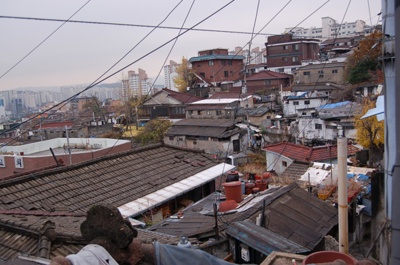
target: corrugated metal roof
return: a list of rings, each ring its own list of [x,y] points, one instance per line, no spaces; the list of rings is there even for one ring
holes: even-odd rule
[[[258,226],[251,222],[239,221],[231,224],[226,231],[227,234],[231,236],[250,247],[267,256],[274,251],[280,251],[290,253],[301,253],[310,252],[311,250],[300,245],[265,228]]]
[[[228,104],[239,101],[241,99],[237,98],[208,98],[210,99],[206,99],[193,102],[188,104],[189,106],[192,105],[212,104]]]
[[[155,207],[163,203],[179,196],[183,194],[215,179],[224,173],[235,168],[235,166],[223,163],[222,163],[194,175],[186,179],[182,180],[164,188],[158,190],[152,193],[128,203],[118,207],[123,217],[136,216],[146,211],[147,209]]]

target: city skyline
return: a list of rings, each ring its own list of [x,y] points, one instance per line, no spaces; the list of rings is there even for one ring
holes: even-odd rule
[[[138,26],[117,26],[76,23],[66,23],[34,51],[0,79],[0,91],[24,87],[67,86],[81,84],[89,84],[99,77],[151,31],[151,26],[159,24],[179,1],[151,1],[136,3],[122,1],[117,4],[106,1],[87,1],[59,3],[43,0],[32,3],[28,1],[5,1],[0,4],[0,16],[29,17],[59,19],[67,19],[80,8],[84,6],[71,20],[122,23]],[[175,29],[161,28],[157,29],[109,72],[105,77],[133,62],[137,62],[103,82],[112,83],[121,81],[123,74],[127,75],[129,70],[144,69],[154,81],[160,71],[156,84],[164,84],[163,67],[164,60],[168,64],[170,60],[180,63],[182,57],[188,58],[197,56],[197,51],[216,48],[225,48],[232,50],[238,46],[244,47],[250,39],[250,35],[242,32],[251,33],[257,8],[257,1],[235,1],[217,14],[196,27],[179,38],[174,48],[168,57],[173,41],[148,56],[144,56],[176,37],[193,1],[183,1],[161,26]],[[340,22],[350,22],[359,19],[364,20],[367,25],[376,25],[380,18],[377,14],[381,11],[381,3],[377,1],[360,0],[351,2],[346,15],[343,19],[349,1],[330,1],[314,0],[306,3],[298,1],[290,1],[283,3],[260,3],[254,32],[261,31],[262,35],[255,37],[250,46],[264,48],[267,34],[282,34],[287,27],[321,27],[321,17],[328,16]],[[0,67],[0,77],[54,31],[62,23],[56,22],[2,18],[0,22],[0,31],[5,38],[0,44],[0,56],[2,60]],[[205,0],[195,3],[183,27],[188,29],[229,2],[225,1],[217,3]],[[225,32],[214,32],[206,30],[220,30]],[[226,33],[226,31],[234,31],[243,33]],[[286,5],[282,12],[272,18]]]

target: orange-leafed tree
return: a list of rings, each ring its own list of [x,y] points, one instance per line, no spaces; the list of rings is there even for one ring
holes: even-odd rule
[[[195,79],[195,75],[193,73],[193,71],[189,66],[188,60],[184,57],[183,57],[180,64],[179,65],[175,70],[177,74],[173,79],[175,85],[178,89],[178,91],[184,93],[186,90],[188,86],[189,88]]]
[[[362,116],[370,109],[375,108],[375,102],[369,99],[365,98],[363,102],[361,112],[355,115],[356,138],[357,143],[361,145],[365,148],[369,149],[369,165],[371,166],[382,159],[384,148],[384,121],[378,121],[376,116],[372,116],[367,118],[361,119]]]
[[[374,32],[367,36],[359,42],[358,47],[354,51],[354,52],[347,60],[347,67],[348,71],[347,76],[347,80],[352,84],[356,84],[364,82],[369,81],[374,78],[378,82],[383,82],[383,77],[381,69],[379,62],[379,57],[381,53],[382,39],[382,33],[378,31],[374,31]]]

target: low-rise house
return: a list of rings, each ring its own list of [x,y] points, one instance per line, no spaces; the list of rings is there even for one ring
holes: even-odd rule
[[[164,143],[174,146],[188,148],[198,150],[203,150],[207,153],[215,154],[218,157],[223,157],[227,154],[230,154],[234,152],[242,152],[248,143],[247,134],[247,130],[244,130],[236,126],[233,119],[186,119],[174,123],[170,129],[166,133],[164,137]]]
[[[223,87],[230,87],[237,80],[241,78],[242,70],[244,66],[244,61],[245,57],[241,55],[230,55],[227,49],[219,48],[214,49],[199,51],[197,57],[193,57],[189,59],[193,70],[200,76],[199,83],[202,84],[205,82],[215,85],[219,84]]]
[[[201,100],[188,104],[186,108],[186,118],[189,119],[234,119],[236,110],[240,104],[240,98],[213,98]]]
[[[294,95],[288,96],[283,98],[283,112],[284,116],[294,116],[296,117],[303,114],[307,116],[307,110],[311,116],[315,118],[316,114],[315,108],[326,104],[329,98],[326,94],[318,92],[313,92],[299,92]]]
[[[331,145],[311,147],[296,144],[288,142],[281,142],[281,143],[269,145],[265,146],[263,149],[266,153],[266,162],[267,160],[266,169],[268,171],[275,171],[279,175],[283,173],[291,164],[297,161],[305,163],[316,162],[337,163],[337,145]],[[348,156],[354,156],[359,149],[352,144],[348,144],[347,153]]]
[[[0,259],[17,265],[21,258],[48,261],[58,255],[66,255],[76,253],[88,242],[81,236],[80,227],[90,207],[97,204],[106,204],[118,207],[123,217],[135,224],[140,221],[154,224],[163,218],[174,214],[179,210],[181,201],[190,201],[195,202],[215,191],[215,182],[219,183],[218,178],[235,167],[227,164],[218,162],[202,152],[160,145],[154,145],[120,154],[100,158],[76,165],[27,174],[0,182]],[[150,241],[155,237],[164,243],[176,244],[179,239],[173,236],[139,230],[139,239]]]
[[[329,63],[311,64],[298,68],[295,73],[294,78],[294,82],[293,86],[296,87],[298,83],[299,85],[304,84],[327,83],[331,83],[341,85],[345,81],[344,76],[345,62],[338,62],[336,63]]]
[[[250,109],[246,108],[239,108],[236,113],[236,120],[242,122],[251,124],[260,127],[267,127],[272,125],[272,123],[271,119],[275,119],[275,111],[270,109],[269,107],[265,107],[261,105],[260,107]]]
[[[257,194],[251,194],[247,196],[231,210],[224,212],[218,212],[217,226],[219,235],[227,235],[229,246],[229,252],[233,254],[234,262],[239,264],[250,263],[260,264],[265,258],[274,251],[284,251],[290,253],[307,253],[323,249],[324,237],[331,232],[338,222],[337,209],[319,199],[293,183],[289,185],[268,189]],[[148,228],[152,231],[173,235],[183,235],[200,239],[205,239],[218,237],[215,227],[215,219],[213,211],[213,204],[217,204],[217,208],[222,210],[223,201],[219,194],[213,194],[183,211],[183,218],[170,218],[155,226]],[[263,216],[263,221],[257,222],[260,216]],[[263,211],[263,201],[266,205]]]
[[[157,118],[165,118],[173,120],[185,118],[185,109],[187,105],[193,102],[200,100],[200,98],[187,93],[182,93],[168,89],[164,88],[162,90],[156,93],[143,102],[139,110],[139,121],[143,122],[147,122],[149,120]]]
[[[246,77],[247,93],[264,93],[262,94],[273,92],[277,93],[281,88],[289,87],[292,82],[292,75],[270,71],[271,70],[265,70]]]
[[[103,156],[107,154],[114,154],[131,150],[131,142],[126,140],[99,138],[57,138],[53,139],[15,146],[4,146],[0,147],[0,159],[2,163],[0,163],[0,179],[16,177],[33,171],[37,172],[46,168],[54,168],[66,165],[77,164],[83,162],[92,160]]]

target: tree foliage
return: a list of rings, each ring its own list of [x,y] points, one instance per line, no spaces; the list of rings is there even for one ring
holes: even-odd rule
[[[143,129],[138,134],[136,138],[137,141],[141,143],[141,145],[145,145],[154,143],[158,143],[162,142],[165,134],[168,129],[172,126],[172,122],[168,120],[161,120],[155,119],[148,122],[147,122]]]
[[[357,48],[354,52],[348,59],[348,69],[347,80],[352,84],[362,83],[363,82],[368,81],[375,75],[380,76],[379,57],[381,53],[381,47],[382,33],[378,31],[374,31],[374,32],[367,36],[362,40],[359,43]]]
[[[189,68],[188,61],[185,57],[183,57],[181,63],[175,70],[177,74],[173,79],[175,85],[178,89],[178,91],[184,93],[186,90],[188,86],[189,88],[195,79],[195,75],[193,74],[193,70]]]
[[[93,96],[91,99],[86,102],[83,106],[83,108],[89,110],[94,113],[94,116],[99,117],[101,117],[104,121],[105,119],[105,114],[106,112],[102,105],[102,104],[98,99],[97,97]]]
[[[380,160],[383,153],[384,145],[384,121],[378,121],[376,116],[372,116],[364,119],[360,119],[368,110],[375,107],[375,102],[370,100],[366,98],[362,105],[362,111],[355,115],[355,127],[357,131],[356,134],[356,139],[357,143],[361,145],[365,148],[369,149],[370,155],[370,164],[376,162]]]

